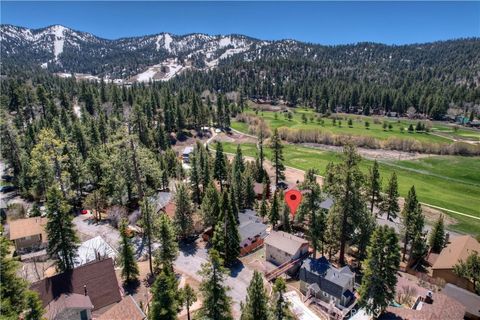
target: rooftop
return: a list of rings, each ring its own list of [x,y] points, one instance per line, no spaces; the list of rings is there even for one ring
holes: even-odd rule
[[[442,250],[435,262],[432,268],[435,269],[451,269],[461,260],[465,261],[469,255],[475,251],[480,253],[480,243],[472,237],[468,235],[451,238],[450,243]]]
[[[239,217],[240,223],[238,228],[241,240],[241,242],[249,238],[252,238],[266,231],[267,225],[261,222],[261,219],[257,216],[256,216],[254,211],[247,209],[245,213],[239,213]]]
[[[142,320],[146,319],[146,315],[140,308],[136,302],[130,294],[123,299],[107,311],[97,318],[97,320],[122,320],[126,319],[131,320]]]
[[[460,320],[464,319],[465,307],[455,300],[441,293],[433,293],[433,301],[431,304],[423,302],[419,309],[411,309],[403,307],[387,307],[386,312],[378,319],[387,320],[413,319],[418,320],[436,320],[441,319],[456,320]]]
[[[348,266],[345,266],[341,268],[337,268],[330,264],[330,262],[323,256],[315,260],[311,258],[305,259],[302,264],[301,269],[322,277],[323,278],[342,287],[343,288],[347,286],[355,276]]]
[[[74,293],[72,294],[63,294],[57,299],[52,301],[46,306],[46,310],[45,317],[48,319],[55,319],[58,314],[62,312],[66,309],[74,308],[85,309],[93,309],[93,305],[89,297],[84,294],[78,294]]]
[[[77,251],[77,256],[75,260],[75,267],[83,265],[96,260],[107,258],[115,258],[116,254],[115,250],[100,236],[98,236],[93,238],[82,243],[79,247]]]
[[[14,240],[22,238],[29,236],[32,236],[40,234],[42,235],[42,241],[45,242],[47,241],[47,235],[45,229],[47,222],[47,218],[37,217],[28,218],[15,220],[10,221],[9,224],[10,240]]]
[[[308,241],[299,237],[293,235],[282,231],[272,231],[269,236],[265,240],[265,244],[272,246],[278,249],[291,255],[293,255],[304,245],[308,245]]]
[[[447,284],[442,292],[449,297],[459,302],[466,308],[466,312],[480,318],[480,296],[476,294],[459,287],[452,284]]]
[[[120,289],[116,276],[113,264],[113,260],[110,258],[104,260],[93,262],[74,269],[39,281],[31,285],[31,290],[38,292],[44,307],[53,301],[60,298],[62,295],[74,293],[84,295],[86,288],[87,294],[93,304],[95,310],[115,303],[121,300]]]

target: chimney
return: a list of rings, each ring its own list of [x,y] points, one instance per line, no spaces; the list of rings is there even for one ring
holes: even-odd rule
[[[85,283],[84,288],[84,295],[87,296],[88,295],[87,286]]]

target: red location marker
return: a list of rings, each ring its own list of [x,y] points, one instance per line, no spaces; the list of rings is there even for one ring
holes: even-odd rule
[[[292,190],[294,189],[287,191],[285,195],[285,200],[290,209],[292,216],[295,216],[296,211],[302,199],[302,194],[297,190]]]

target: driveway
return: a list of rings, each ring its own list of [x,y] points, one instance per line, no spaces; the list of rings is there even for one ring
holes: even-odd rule
[[[198,273],[201,269],[201,265],[207,262],[208,256],[207,249],[199,246],[198,242],[187,245],[182,245],[180,249],[179,255],[175,262],[174,266],[177,271],[190,277],[200,282],[202,279]],[[232,298],[234,318],[239,319],[241,313],[240,306],[240,302],[245,300],[247,292],[247,288],[253,275],[253,270],[240,263],[232,268],[229,275],[226,279],[225,283],[230,289],[227,294]]]

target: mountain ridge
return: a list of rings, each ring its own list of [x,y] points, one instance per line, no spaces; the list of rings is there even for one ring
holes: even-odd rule
[[[479,47],[480,38],[469,38],[403,45],[393,45],[371,42],[363,42],[331,46],[300,41],[294,39],[272,40],[263,40],[241,34],[211,35],[203,33],[192,33],[181,35],[165,32],[141,36],[124,37],[116,39],[101,38],[92,33],[80,31],[58,24],[54,24],[46,27],[34,29],[8,24],[0,24],[1,51],[3,56],[2,66],[8,70],[14,65],[32,69],[40,67],[52,72],[66,75],[70,73],[83,73],[105,78],[133,82],[138,81],[167,80],[188,70],[196,70],[205,71],[226,63],[242,61],[262,61],[270,59],[301,59],[318,64],[329,62],[342,66],[351,67],[359,65],[389,64],[388,60],[398,60],[408,68],[417,66],[427,67],[448,63],[449,59],[439,56],[448,48],[454,47],[463,56],[460,46],[470,46]],[[464,61],[465,66],[472,64]]]

